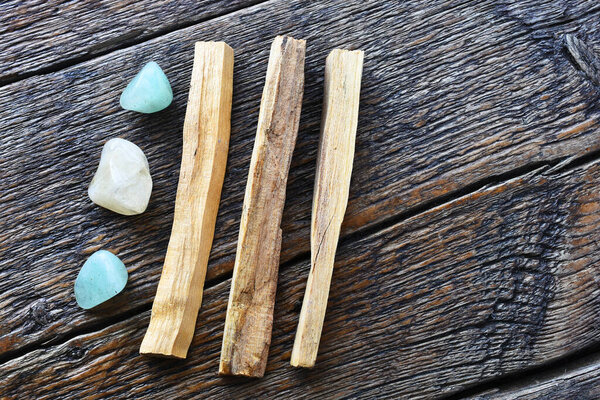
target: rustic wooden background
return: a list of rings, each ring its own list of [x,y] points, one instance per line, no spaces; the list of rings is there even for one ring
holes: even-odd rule
[[[152,0],[11,0],[0,3],[0,398],[347,398],[598,399],[600,394],[600,6],[596,0],[367,1]],[[243,197],[270,44],[278,33],[307,39],[306,83],[300,130],[290,174],[282,228],[284,233],[273,338],[266,376],[259,380],[217,377],[219,353]],[[155,360],[137,354],[147,324],[171,228],[182,141],[181,133],[194,46],[196,40],[224,40],[235,49],[235,79],[229,159],[203,303],[189,357],[186,361]],[[309,224],[321,108],[324,58],[335,47],[363,49],[366,55],[350,201],[342,233],[317,367],[310,371],[290,368],[289,359],[309,266]],[[117,136],[136,142],[148,155],[155,186],[147,213],[125,218],[93,205],[85,195],[105,140]],[[117,253],[129,268],[130,280],[124,292],[99,310],[85,311],[76,307],[72,283],[86,258],[101,247]],[[169,76],[176,96],[172,105],[156,115],[141,115],[119,109],[119,93],[143,64],[155,59]]]

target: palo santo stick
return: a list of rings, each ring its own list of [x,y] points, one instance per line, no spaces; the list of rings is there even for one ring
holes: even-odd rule
[[[313,202],[311,228],[311,266],[291,358],[291,365],[299,367],[313,367],[316,360],[326,309],[336,250],[341,227],[347,204],[354,153],[358,116],[360,88],[364,53],[360,51],[350,51],[334,49],[326,59],[324,102]]]
[[[250,166],[243,207],[236,257],[225,325],[219,373],[223,374],[259,377],[264,375],[270,345],[281,241],[281,222],[288,173],[297,135],[303,93],[304,77],[305,41],[279,36],[272,43],[260,109],[257,132]]]
[[[153,305],[150,324],[141,345],[140,353],[180,358],[185,358],[192,339],[199,309],[202,301],[203,287],[212,243],[226,165],[230,134],[230,119],[232,103],[233,73],[233,50],[223,42],[196,42],[189,96],[183,130],[183,150],[172,231],[161,277]]]

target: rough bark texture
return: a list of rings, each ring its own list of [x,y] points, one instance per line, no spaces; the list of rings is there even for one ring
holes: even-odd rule
[[[150,312],[141,313],[97,332],[77,336],[63,344],[35,351],[1,365],[0,378],[4,384],[3,394],[35,393],[38,399],[97,394],[120,397],[143,396],[188,398],[199,395],[220,398],[324,398],[330,396],[359,398],[433,398],[497,376],[548,361],[597,342],[597,326],[600,322],[600,299],[597,295],[600,252],[600,195],[596,187],[600,177],[600,161],[559,175],[543,175],[541,171],[478,191],[425,212],[363,238],[340,244],[316,369],[299,371],[289,365],[290,352],[309,266],[308,260],[286,266],[280,272],[272,345],[266,374],[260,381],[217,377],[229,280],[207,289],[189,356],[185,361],[149,360],[137,352]]]
[[[464,210],[478,224],[503,226],[479,242],[479,233],[467,241],[455,236],[465,229],[453,217],[444,220],[440,234],[398,236],[392,228],[371,236],[385,227],[427,210],[456,196],[566,158],[599,155],[600,93],[596,85],[600,35],[598,2],[585,0],[521,1],[342,1],[316,2],[274,0],[166,34],[69,67],[59,67],[0,88],[0,356],[0,375],[8,381],[5,393],[16,393],[19,385],[36,392],[149,393],[233,392],[262,394],[308,387],[316,394],[414,393],[424,388],[423,396],[432,396],[528,366],[598,342],[594,285],[597,232],[579,235],[560,223],[565,207],[592,230],[596,205],[580,197],[582,184],[597,185],[597,176],[573,172],[554,187],[535,186],[535,192],[517,191],[509,213],[496,217],[511,198],[498,192],[479,212]],[[282,224],[282,280],[266,383],[279,379],[273,388],[216,377],[228,284],[214,285],[231,273],[244,193],[270,42],[281,33],[307,38],[306,83],[298,140],[290,172]],[[147,360],[136,355],[163,264],[172,222],[182,143],[181,134],[195,40],[224,40],[236,50],[231,140],[228,164],[207,278],[212,301],[201,313],[192,356],[183,364]],[[324,58],[334,47],[363,49],[366,53],[353,175],[342,239],[348,270],[336,267],[321,356],[317,372],[294,371],[287,366],[308,268],[307,259],[311,203],[322,100]],[[155,184],[149,209],[139,217],[120,217],[92,205],[86,195],[102,142],[117,135],[137,143],[148,157]],[[104,309],[86,313],[76,307],[71,287],[84,260],[99,247],[116,252],[128,266],[130,279],[126,290]],[[157,59],[174,86],[174,105],[150,117],[120,110],[118,102],[120,92],[145,62]],[[570,262],[542,256],[574,237]],[[450,261],[473,254],[477,257],[466,270]],[[574,269],[550,277],[543,271],[556,264]],[[340,384],[330,384],[330,376],[337,376]],[[447,303],[441,290],[449,285]],[[355,291],[372,297],[354,298]],[[413,311],[429,307],[430,314]],[[428,263],[440,263],[429,272]],[[374,297],[385,303],[370,304]]]
[[[240,225],[240,230],[224,331],[219,372],[223,374],[262,377],[265,371],[271,338],[274,305],[277,283],[282,236],[281,221],[286,194],[287,179],[298,131],[304,86],[304,71],[306,44],[305,40],[279,35],[272,43],[261,103],[257,132],[250,164]]]

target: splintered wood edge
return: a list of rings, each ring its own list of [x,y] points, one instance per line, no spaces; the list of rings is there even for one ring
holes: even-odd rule
[[[311,266],[290,361],[291,366],[311,368],[315,365],[327,304],[336,251],[343,219],[347,205],[354,154],[356,132],[357,128],[361,81],[364,52],[335,49],[328,56],[326,60],[322,122],[314,189],[311,228]]]
[[[152,309],[150,324],[140,347],[140,354],[174,358],[185,358],[192,340],[198,312],[202,301],[203,288],[225,173],[229,143],[233,84],[233,49],[223,42],[196,42],[189,96],[183,130],[183,150],[172,231],[162,272]]]
[[[305,41],[279,35],[272,43],[260,108],[257,131],[249,171],[240,226],[240,231],[223,337],[219,373],[223,375],[238,375],[252,377],[262,377],[265,371],[271,339],[274,306],[281,245],[281,220],[285,199],[287,177],[298,131],[304,84]],[[256,280],[261,281],[260,285],[255,285]]]

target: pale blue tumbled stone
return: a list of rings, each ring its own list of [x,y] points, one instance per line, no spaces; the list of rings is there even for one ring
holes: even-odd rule
[[[123,290],[128,279],[128,274],[125,266],[119,258],[110,252],[105,250],[99,250],[90,256],[79,272],[75,282],[74,288],[77,304],[84,309],[90,309],[106,301],[115,296]]]
[[[127,86],[121,95],[120,100],[120,104],[125,109],[145,113],[153,113],[162,110],[171,104],[173,98],[173,94],[171,86],[165,74],[156,62],[148,62]]]

